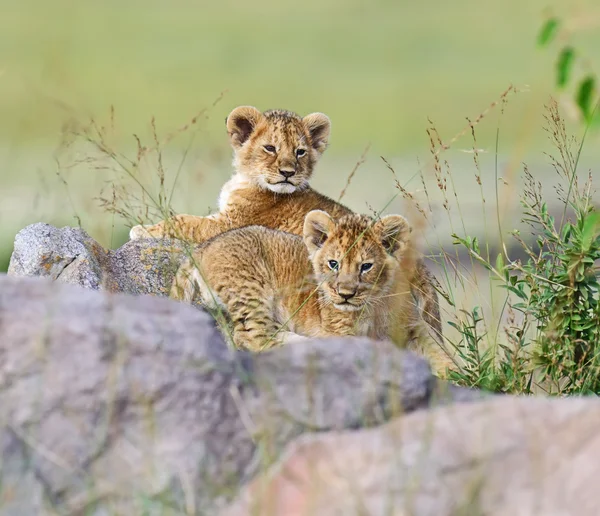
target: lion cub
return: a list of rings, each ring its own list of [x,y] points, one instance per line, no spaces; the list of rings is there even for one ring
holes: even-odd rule
[[[201,243],[226,231],[250,225],[260,225],[302,236],[305,217],[311,210],[322,210],[337,218],[353,213],[347,207],[313,190],[309,184],[315,165],[327,146],[330,132],[330,119],[322,113],[312,113],[302,118],[294,113],[282,110],[273,110],[262,113],[254,107],[242,106],[232,111],[225,122],[234,154],[235,175],[223,186],[219,199],[219,212],[206,217],[187,215],[179,215],[151,226],[134,226],[130,233],[130,239],[170,236],[196,243]],[[430,327],[437,340],[441,343],[442,331],[437,293],[434,287],[435,278],[420,259],[411,280],[411,291],[421,316]]]
[[[390,313],[387,309],[390,291],[402,262],[402,257],[411,229],[407,221],[399,215],[388,215],[377,221],[362,215],[346,215],[336,220],[323,211],[315,210],[307,214],[303,228],[303,237],[259,226],[250,226],[225,232],[202,245],[189,261],[180,267],[172,286],[171,297],[191,302],[197,292],[203,304],[213,308],[224,308],[232,327],[232,338],[235,346],[256,351],[293,340],[298,336],[362,335],[380,339],[388,338]],[[394,316],[403,318],[403,324],[410,327],[420,320],[415,310],[407,280],[404,290],[405,312]]]

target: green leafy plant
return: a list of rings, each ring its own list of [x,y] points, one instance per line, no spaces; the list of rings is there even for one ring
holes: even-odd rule
[[[552,394],[600,394],[600,285],[599,280],[600,244],[600,213],[593,204],[592,172],[581,185],[577,168],[582,145],[568,137],[556,103],[548,105],[548,131],[551,141],[557,148],[560,159],[551,159],[559,178],[557,189],[563,212],[557,216],[550,213],[542,186],[525,167],[524,171],[525,187],[521,200],[523,222],[531,228],[536,236],[534,243],[528,243],[517,229],[512,233],[528,259],[511,261],[505,252],[498,254],[494,263],[481,251],[477,238],[453,236],[456,244],[466,249],[473,260],[484,267],[507,292],[508,317],[504,327],[505,339],[496,346],[490,346],[482,353],[484,320],[477,307],[453,324],[461,336],[457,351],[464,364],[450,376],[459,383],[471,386],[482,386],[495,391],[529,393],[536,386]]]

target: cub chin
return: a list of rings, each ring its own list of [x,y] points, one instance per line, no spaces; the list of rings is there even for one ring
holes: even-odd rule
[[[362,215],[352,214],[336,219],[321,210],[313,210],[304,218],[303,237],[259,226],[250,226],[226,232],[206,242],[178,271],[171,290],[171,297],[190,302],[198,295],[204,305],[213,309],[223,309],[230,323],[232,340],[235,346],[256,351],[304,337],[343,335],[359,335],[382,339],[389,337],[390,318],[403,317],[407,326],[418,324],[419,318],[407,283],[404,294],[404,309],[390,314],[390,290],[402,265],[402,256],[406,247],[411,229],[406,220],[398,215],[388,215],[377,221]],[[398,295],[394,294],[394,307],[398,306]]]

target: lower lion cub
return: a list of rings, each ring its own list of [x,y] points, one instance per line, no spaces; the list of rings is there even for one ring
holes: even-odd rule
[[[303,237],[260,226],[249,226],[228,231],[208,241],[197,250],[189,261],[180,267],[172,286],[171,297],[191,302],[197,291],[201,300],[207,307],[224,308],[232,327],[232,339],[235,346],[256,351],[302,338],[339,335],[366,336],[376,339],[389,339],[400,346],[417,352],[428,358],[434,371],[442,377],[452,364],[447,354],[429,334],[429,329],[414,302],[411,286],[414,274],[418,274],[414,262],[409,258],[411,229],[407,221],[399,215],[388,215],[377,221],[363,215],[353,214],[334,219],[321,210],[313,210],[304,218]]]
[[[259,226],[250,226],[225,232],[202,245],[189,261],[180,267],[171,290],[171,297],[190,302],[197,291],[205,306],[224,308],[232,325],[234,346],[256,351],[285,342],[297,336],[359,335],[381,338],[389,337],[391,317],[401,320],[408,331],[421,320],[414,306],[407,276],[402,294],[393,294],[405,297],[405,311],[391,314],[387,308],[390,290],[394,285],[411,229],[407,221],[399,215],[386,216],[377,221],[362,215],[348,215],[335,220],[322,210],[308,212],[304,222],[303,237]]]

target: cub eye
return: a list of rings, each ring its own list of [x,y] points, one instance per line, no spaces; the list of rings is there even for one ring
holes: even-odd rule
[[[373,265],[372,263],[363,263],[360,268],[361,272],[366,272],[372,269]]]
[[[337,270],[339,268],[339,264],[337,261],[333,260],[329,260],[328,263],[329,268],[333,270]]]
[[[275,146],[271,145],[265,145],[264,148],[267,152],[274,153],[276,150]]]
[[[306,150],[304,149],[297,149],[296,151],[296,155],[297,157],[301,157],[305,155],[306,154]]]

